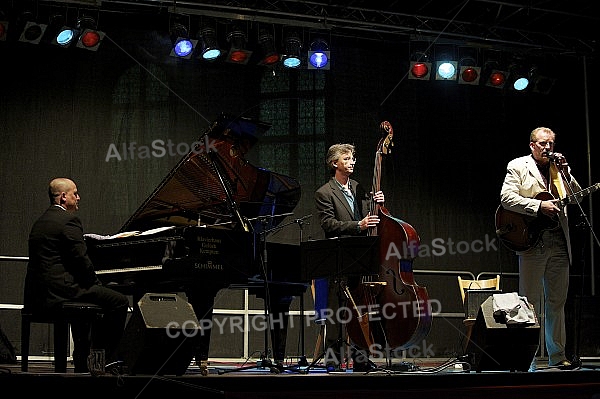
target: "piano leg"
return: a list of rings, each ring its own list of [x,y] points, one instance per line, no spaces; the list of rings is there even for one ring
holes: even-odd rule
[[[195,314],[202,328],[200,334],[195,338],[194,349],[194,355],[196,363],[200,369],[202,375],[208,375],[208,364],[212,326],[214,299],[217,292],[212,291],[206,287],[198,287],[193,289],[187,289],[186,294],[189,302],[192,306]]]

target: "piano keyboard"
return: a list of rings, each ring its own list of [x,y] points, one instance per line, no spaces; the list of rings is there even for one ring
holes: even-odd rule
[[[96,274],[113,274],[120,273],[139,272],[143,271],[162,270],[162,265],[151,265],[149,266],[143,266],[126,268],[106,269],[102,270],[98,270],[97,269]]]

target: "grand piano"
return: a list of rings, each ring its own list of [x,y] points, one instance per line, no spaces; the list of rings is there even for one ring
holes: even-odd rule
[[[190,153],[183,157],[113,237],[86,235],[88,251],[100,279],[105,284],[134,297],[134,303],[146,293],[184,292],[200,323],[212,321],[212,312],[215,296],[220,289],[230,287],[250,289],[250,293],[264,299],[269,314],[287,313],[294,295],[301,295],[307,287],[298,283],[300,266],[299,246],[267,242],[267,233],[277,227],[285,217],[291,215],[300,198],[300,185],[293,178],[254,166],[245,159],[246,154],[271,125],[247,118],[231,118],[221,114],[198,140]],[[210,329],[197,337],[192,350],[197,364],[205,370],[210,348]],[[271,330],[274,361],[284,361],[287,324]]]

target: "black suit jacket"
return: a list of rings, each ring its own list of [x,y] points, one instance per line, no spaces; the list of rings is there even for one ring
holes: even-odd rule
[[[92,263],[87,254],[87,248],[83,236],[83,227],[79,218],[57,206],[51,206],[45,212],[34,224],[29,235],[29,260],[25,284],[24,303],[34,309],[49,309],[61,302],[78,298],[91,286],[100,282],[94,271]]]
[[[353,210],[350,207],[341,189],[333,177],[329,181],[319,188],[315,193],[315,203],[320,224],[327,238],[352,235],[366,235],[368,230],[359,231],[357,227],[357,222],[369,212],[370,198],[362,187],[357,181],[350,179],[353,193],[359,209],[360,219],[355,219]]]

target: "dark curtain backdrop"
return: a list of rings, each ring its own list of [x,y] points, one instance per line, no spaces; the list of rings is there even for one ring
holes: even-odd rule
[[[381,45],[367,51],[367,44],[354,40],[333,41],[331,71],[265,71],[264,67],[221,64],[206,66],[196,62],[183,62],[168,56],[168,39],[164,33],[143,30],[128,32],[112,31],[97,52],[0,41],[0,78],[1,194],[0,255],[26,256],[29,227],[48,205],[46,190],[50,178],[67,175],[76,181],[82,197],[79,214],[88,233],[115,234],[184,154],[125,158],[123,143],[137,143],[137,149],[157,141],[192,144],[220,112],[264,119],[261,110],[261,85],[265,80],[319,73],[326,74],[324,131],[315,131],[307,145],[316,151],[307,151],[305,142],[299,160],[289,159],[293,169],[304,193],[293,217],[313,214],[312,193],[328,176],[323,164],[324,148],[335,142],[351,142],[358,145],[356,179],[370,186],[380,121],[389,120],[394,128],[394,151],[383,160],[382,184],[391,214],[412,224],[421,236],[421,256],[414,261],[414,269],[501,273],[517,271],[516,258],[496,240],[494,218],[506,162],[528,152],[529,132],[541,124],[552,128],[558,133],[556,150],[564,153],[583,187],[599,175],[588,176],[587,159],[594,156],[598,104],[593,75],[584,81],[582,58],[556,57],[558,80],[549,95],[517,93],[480,86],[459,85],[455,82],[407,80],[407,44]],[[0,273],[2,293],[0,303],[20,303],[24,264],[4,262]],[[459,300],[455,277],[434,279],[424,274],[416,280],[427,285],[431,296],[457,312]],[[584,244],[589,252],[589,234],[582,239],[575,235],[576,262],[572,274],[579,274],[584,260],[588,279],[592,265],[580,252]],[[304,239],[323,237],[315,216],[303,230]],[[298,229],[286,229],[273,237],[278,241],[298,242]],[[269,160],[250,154],[251,161],[259,166],[270,164]],[[598,69],[597,63],[587,60],[590,75]],[[587,117],[591,125],[591,147],[587,142]],[[579,210],[572,207],[572,216],[578,216]],[[589,115],[585,95],[588,89]],[[597,193],[593,200],[599,210]],[[587,198],[582,205],[588,210]]]

